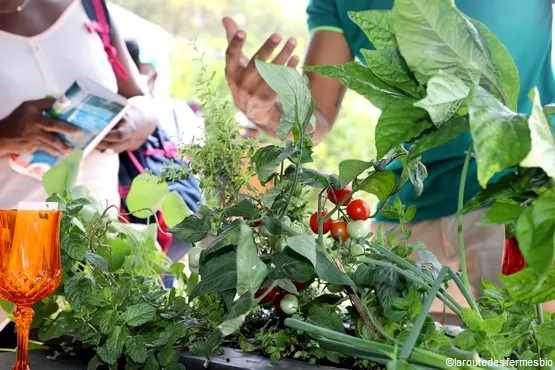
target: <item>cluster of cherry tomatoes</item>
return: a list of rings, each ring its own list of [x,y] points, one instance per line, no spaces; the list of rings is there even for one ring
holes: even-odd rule
[[[350,238],[358,240],[367,236],[370,232],[370,223],[369,219],[371,212],[370,207],[367,202],[361,199],[352,199],[350,195],[352,190],[350,186],[346,186],[341,189],[328,188],[327,193],[328,200],[337,205],[343,202],[342,206],[346,208],[346,213],[350,221],[339,220],[335,221],[328,219],[323,223],[323,234],[331,232],[331,236],[336,240],[346,241]],[[310,228],[314,233],[318,233],[318,212],[314,212],[310,218]],[[322,217],[326,216],[327,212],[325,210],[320,213]]]
[[[259,303],[264,304],[272,302],[277,312],[282,312],[287,315],[292,315],[297,312],[299,305],[298,298],[294,294],[284,290],[279,290],[275,287],[268,286],[259,289],[255,294],[255,298],[265,297]],[[308,286],[308,282],[293,282],[298,291],[300,291],[304,289]],[[271,288],[270,292],[268,290]]]

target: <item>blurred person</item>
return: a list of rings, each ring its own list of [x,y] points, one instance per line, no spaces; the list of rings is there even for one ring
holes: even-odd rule
[[[552,38],[552,0],[504,1],[456,0],[457,7],[467,15],[484,23],[507,46],[520,72],[519,112],[530,113],[531,104],[527,93],[537,85],[544,104],[555,102],[555,77],[551,58]],[[466,153],[471,141],[470,135],[467,131],[448,143],[423,154],[422,159],[428,170],[428,178],[424,181],[424,193],[415,200],[413,187],[408,183],[398,194],[404,205],[415,205],[418,210],[412,224],[406,225],[413,230],[411,241],[422,241],[445,264],[459,268],[456,218],[459,182]],[[305,58],[305,65],[334,65],[347,63],[355,58],[364,61],[360,49],[375,49],[361,29],[349,19],[348,12],[375,9],[392,10],[394,0],[309,0],[307,24],[312,34]],[[280,103],[275,94],[258,73],[252,58],[244,54],[243,49],[247,35],[246,31],[239,28],[233,19],[225,16],[223,23],[228,40],[225,71],[227,81],[236,105],[253,122],[269,135],[275,135],[282,113]],[[505,230],[501,227],[483,227],[476,225],[488,209],[482,209],[465,215],[464,222],[465,243],[470,282],[475,294],[479,293],[481,278],[498,283]],[[315,102],[316,127],[313,140],[318,143],[330,132],[337,118],[346,89],[339,80],[329,78],[313,73],[308,73],[309,87]],[[273,59],[269,59],[282,41],[282,35],[272,34],[255,54],[259,59],[295,68],[299,63],[299,58],[293,55],[296,44],[295,38],[289,38]],[[477,166],[474,158],[470,164],[465,196],[466,202],[480,190],[477,178]],[[398,225],[397,221],[379,215],[377,220],[386,224],[385,229]],[[398,176],[401,172],[401,163],[393,163],[390,167]],[[435,305],[433,311],[441,310],[441,306]],[[460,295],[456,299],[463,301]]]

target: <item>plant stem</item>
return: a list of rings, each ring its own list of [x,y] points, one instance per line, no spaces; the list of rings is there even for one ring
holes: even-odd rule
[[[466,260],[466,255],[465,251],[464,242],[463,226],[464,216],[461,211],[463,207],[464,203],[464,197],[466,181],[468,173],[468,169],[470,161],[472,154],[472,143],[468,150],[462,170],[460,184],[459,188],[458,203],[458,240],[459,248],[460,266],[462,273],[462,280],[465,287],[470,292],[470,286],[468,276]]]
[[[278,218],[280,221],[285,215],[297,186],[299,173],[302,167],[303,143],[304,145],[304,134],[302,131],[302,125],[299,124],[300,134],[299,140],[297,144],[298,150],[299,150],[298,155],[299,160],[295,164],[295,171],[293,180],[290,191],[288,195],[287,200],[285,205],[281,211]],[[282,164],[283,166],[283,161]]]
[[[335,212],[339,210],[345,203],[347,200],[351,199],[353,194],[360,189],[365,182],[368,181],[371,176],[377,172],[378,171],[372,171],[374,172],[370,173],[368,177],[352,189],[353,190],[338,203],[336,205],[327,215],[323,217],[322,222],[325,222],[326,220],[331,218]]]
[[[438,276],[431,289],[430,289],[422,307],[422,311],[417,318],[414,324],[410,334],[403,346],[400,354],[398,358],[404,359],[408,359],[412,352],[419,336],[431,306],[436,296],[448,273],[449,267],[443,266]]]
[[[474,311],[481,317],[480,311],[474,298],[471,291],[470,291],[465,287],[463,283],[459,277],[454,271],[450,270],[449,269],[449,273],[451,277],[460,290],[472,309]]]
[[[544,324],[545,321],[544,316],[543,308],[542,304],[537,304],[536,307],[537,315],[538,319],[538,323],[539,325]],[[539,355],[540,355],[540,359],[544,359],[546,358],[545,351],[542,349],[541,348]]]

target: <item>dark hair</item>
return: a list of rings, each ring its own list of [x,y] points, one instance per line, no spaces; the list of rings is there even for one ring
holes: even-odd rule
[[[140,48],[136,40],[130,39],[129,39],[125,41],[125,42],[127,49],[133,61],[137,67],[138,68],[139,68],[141,64],[140,57]]]

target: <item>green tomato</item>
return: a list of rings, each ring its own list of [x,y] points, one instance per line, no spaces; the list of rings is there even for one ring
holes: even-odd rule
[[[283,252],[287,245],[286,239],[284,237],[280,237],[277,241],[275,245],[275,248],[276,252]]]
[[[361,238],[365,238],[371,232],[370,220],[356,220],[358,221],[353,221],[348,224],[347,230],[349,237],[355,240],[359,240]]]
[[[296,197],[300,197],[302,194],[302,192],[303,188],[301,183],[297,183],[294,193],[294,194]]]
[[[273,235],[268,229],[265,225],[260,225],[258,229],[259,233],[263,236],[268,237],[274,236]]]
[[[365,250],[364,247],[357,243],[353,243],[350,248],[350,250],[351,256],[356,256],[354,257],[362,256],[365,254]]]
[[[291,220],[288,216],[284,216],[282,219],[282,223],[286,226],[290,227],[291,225]]]
[[[293,295],[289,294],[287,294],[281,299],[280,303],[280,307],[283,312],[287,315],[292,315],[297,312],[299,304],[297,297]]]
[[[333,284],[329,284],[327,287],[327,290],[332,293],[338,293],[342,291],[343,290],[342,286]]]
[[[188,253],[189,268],[190,268],[192,272],[194,267],[195,268],[196,268],[198,272],[198,268],[200,264],[200,256],[203,249],[204,248],[198,247],[192,247]]]

